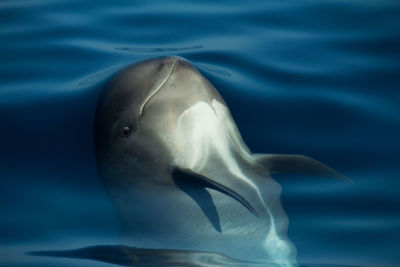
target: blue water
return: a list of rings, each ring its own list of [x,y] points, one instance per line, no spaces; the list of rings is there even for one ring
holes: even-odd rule
[[[99,94],[110,76],[125,66],[145,58],[169,55],[177,55],[187,58],[211,81],[225,99],[246,143],[253,152],[306,154],[330,165],[355,181],[351,183],[320,178],[285,175],[273,176],[283,187],[282,202],[290,221],[289,236],[298,250],[297,261],[302,264],[332,264],[378,266],[400,266],[400,155],[400,2],[387,0],[265,1],[92,1],[2,0],[0,6],[0,266],[109,266],[105,263],[81,259],[29,256],[28,251],[75,249],[89,246],[117,244],[119,225],[116,213],[103,187],[96,170],[92,135],[94,115]]]

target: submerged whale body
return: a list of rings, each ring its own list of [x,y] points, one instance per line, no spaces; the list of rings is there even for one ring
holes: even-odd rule
[[[280,202],[281,186],[271,178],[270,173],[283,172],[321,175],[340,178],[345,178],[329,167],[306,156],[294,155],[253,154],[244,143],[225,102],[208,80],[187,61],[178,57],[165,57],[143,61],[127,67],[112,78],[103,91],[97,107],[95,123],[95,145],[97,166],[106,188],[115,207],[122,226],[121,240],[124,244],[137,247],[156,249],[175,249],[216,252],[242,260],[253,260],[281,264],[296,264],[296,249],[287,237],[288,219]]]

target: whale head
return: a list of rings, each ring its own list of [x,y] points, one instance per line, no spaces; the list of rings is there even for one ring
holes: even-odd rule
[[[221,178],[217,170],[212,170],[215,166],[206,163],[213,159],[234,169],[239,167],[221,157],[236,157],[231,153],[231,148],[247,155],[249,151],[242,141],[223,99],[203,75],[187,61],[178,57],[165,57],[143,61],[128,67],[113,77],[104,90],[97,108],[95,124],[95,139],[96,157],[99,170],[107,184],[111,186],[127,183],[131,185],[148,183],[161,184],[176,183],[170,173],[179,170],[189,173],[208,185],[216,188],[240,202],[257,216],[266,212],[256,187],[252,182],[233,177]],[[116,183],[117,178],[122,181]]]

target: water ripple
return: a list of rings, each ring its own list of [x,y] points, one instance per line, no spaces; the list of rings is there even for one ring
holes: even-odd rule
[[[356,182],[352,184],[318,178],[273,175],[283,186],[283,205],[290,219],[289,237],[297,247],[299,262],[324,262],[371,265],[394,265],[400,262],[398,254],[400,199],[398,174],[400,147],[400,36],[400,1],[329,0],[281,1],[234,0],[229,2],[182,0],[125,1],[116,3],[101,1],[4,0],[0,2],[0,126],[0,178],[1,204],[0,245],[11,265],[32,263],[32,257],[23,255],[27,247],[38,250],[56,246],[60,249],[89,246],[97,238],[116,239],[119,228],[117,218],[96,174],[92,143],[93,118],[98,95],[107,79],[123,67],[146,58],[173,55],[183,56],[195,64],[220,92],[228,104],[246,142],[252,150],[264,153],[296,153],[310,155],[336,168]],[[58,259],[49,262],[36,258],[36,264],[71,265]],[[85,262],[89,266],[97,266],[101,262]],[[47,176],[37,170],[47,170]]]

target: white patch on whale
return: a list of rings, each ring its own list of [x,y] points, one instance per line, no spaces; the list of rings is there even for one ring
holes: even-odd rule
[[[174,155],[176,165],[190,169],[195,172],[201,173],[202,169],[206,164],[211,153],[215,153],[222,161],[227,169],[237,178],[242,180],[254,188],[261,199],[262,197],[256,186],[242,171],[232,155],[230,147],[234,144],[240,149],[240,153],[247,159],[253,159],[247,148],[241,140],[236,127],[230,118],[227,108],[218,101],[214,99],[211,106],[207,103],[203,101],[199,101],[185,111],[178,117],[176,129],[177,133],[174,145],[170,146],[170,150]],[[263,244],[266,251],[275,261],[284,264],[291,264],[287,261],[292,250],[287,241],[281,239],[277,233],[274,219],[268,207],[264,205],[270,217],[270,229]]]
[[[199,101],[182,113],[179,117],[177,123],[177,137],[178,147],[181,148],[175,158],[177,166],[188,168],[194,171],[199,171],[204,167],[207,160],[211,153],[215,153],[221,158],[228,169],[236,176],[252,186],[255,190],[257,186],[246,178],[233,158],[230,149],[233,140],[237,139],[236,129],[229,117],[227,109],[221,103],[214,99],[211,106],[205,102]],[[250,157],[246,149],[241,149],[242,153]],[[238,144],[239,142],[233,142]]]

